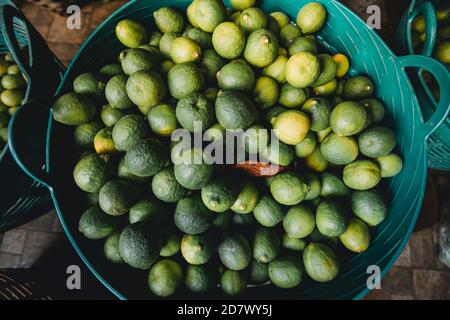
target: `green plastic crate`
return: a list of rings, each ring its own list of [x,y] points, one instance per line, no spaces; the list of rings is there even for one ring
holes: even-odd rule
[[[257,288],[249,288],[240,299],[359,299],[367,293],[368,265],[378,265],[384,276],[403,249],[412,231],[421,207],[426,183],[427,165],[426,139],[448,114],[448,109],[440,107],[427,122],[423,121],[415,94],[404,70],[410,66],[424,66],[442,82],[447,81],[445,68],[431,59],[421,56],[396,57],[377,34],[371,30],[353,13],[339,2],[334,0],[320,0],[329,13],[327,23],[318,35],[319,42],[331,52],[342,52],[351,58],[351,74],[369,74],[376,85],[376,95],[386,103],[387,116],[395,128],[398,139],[398,149],[404,160],[404,170],[396,177],[387,181],[384,187],[391,195],[391,208],[387,219],[374,230],[372,246],[365,252],[358,254],[344,253],[340,275],[332,282],[321,284],[306,280],[296,289],[282,290],[270,285]],[[82,259],[99,280],[120,299],[135,299],[154,298],[147,287],[147,272],[122,265],[114,265],[107,261],[103,254],[103,241],[95,242],[87,239],[77,231],[79,218],[83,209],[81,198],[82,194],[73,182],[72,170],[79,155],[73,146],[72,129],[54,122],[50,123],[47,132],[36,130],[27,123],[41,110],[48,110],[56,98],[49,98],[26,105],[15,115],[10,128],[10,146],[16,160],[28,174],[49,187],[61,222],[70,241]],[[80,73],[99,68],[102,64],[115,59],[123,47],[116,38],[114,30],[119,20],[126,18],[133,18],[147,25],[151,24],[153,11],[165,5],[185,9],[190,2],[186,0],[156,2],[140,0],[130,2],[108,18],[86,41],[69,67],[57,94],[70,91],[73,79]],[[49,171],[45,172],[30,163],[32,157],[23,138],[27,127],[31,135],[38,135],[47,142],[48,164]],[[265,12],[286,11],[294,20],[299,8],[310,1],[286,0],[264,0],[259,2]],[[173,297],[177,299],[200,299],[223,298],[223,294],[218,289],[203,296],[193,295],[183,291]],[[450,98],[449,92],[443,91],[442,96],[447,103]]]
[[[442,0],[433,0],[429,1],[419,0],[412,0],[410,5],[407,11],[402,18],[397,30],[397,40],[399,52],[403,54],[415,54],[412,41],[411,24],[418,15],[424,15],[426,23],[426,40],[422,52],[417,52],[431,58],[436,42],[437,23],[435,15],[435,9],[438,5],[446,3]],[[435,131],[429,138],[428,144],[429,164],[429,168],[450,171],[450,118],[447,118]],[[436,109],[438,104],[431,93],[422,76],[423,69],[415,69],[410,72],[411,78],[425,117],[433,114]],[[448,92],[450,89],[450,85],[447,83],[445,87]],[[450,108],[450,104],[446,107]],[[450,72],[448,76],[450,79]]]
[[[0,1],[0,6],[9,5],[11,14],[0,18],[0,53],[11,52],[17,63],[27,79],[28,85],[25,100],[29,100],[53,94],[62,77],[64,69],[48,48],[45,42],[39,34],[27,21],[11,1]],[[30,220],[51,210],[53,206],[50,195],[46,187],[23,172],[14,160],[6,145],[0,153],[0,178],[1,184],[0,191],[1,195],[0,208],[0,233]],[[36,145],[34,150],[37,154],[43,149]],[[44,164],[45,155],[41,153],[40,159]],[[5,23],[6,18],[9,22]]]

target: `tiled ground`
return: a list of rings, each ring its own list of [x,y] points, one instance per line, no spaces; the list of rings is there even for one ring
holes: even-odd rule
[[[448,177],[433,176],[436,188],[429,187],[423,211],[417,228],[421,230],[414,233],[405,249],[387,276],[383,279],[380,290],[375,290],[365,298],[369,299],[450,299],[450,271],[438,260],[437,251],[438,236],[436,222],[438,217],[435,198],[438,190],[448,190]],[[68,64],[85,38],[111,13],[127,1],[121,0],[115,0],[105,5],[91,4],[82,9],[82,29],[71,31],[66,28],[66,19],[38,6],[27,3],[21,4],[23,12],[48,42],[50,47],[64,64]],[[60,225],[53,211],[21,227],[10,231],[0,236],[0,268],[7,268],[30,267],[51,246],[64,238]],[[354,9],[360,10],[362,16],[366,15],[364,10],[367,6],[360,3],[381,3],[381,7],[385,8],[384,1],[366,0],[358,2]],[[387,35],[391,33],[392,25],[388,23],[389,17],[383,16],[383,21],[387,21],[387,29],[380,30],[382,34]],[[347,5],[354,5],[356,2],[344,0]]]

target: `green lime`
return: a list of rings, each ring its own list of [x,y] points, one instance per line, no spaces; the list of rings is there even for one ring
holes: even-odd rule
[[[25,86],[26,86],[26,82],[22,76],[23,75],[7,74],[1,78],[1,85],[4,89],[8,90],[21,88]]]
[[[267,111],[264,118],[267,124],[271,125],[275,120],[276,117],[280,114],[288,110],[288,109],[283,106],[282,106],[278,105],[280,106],[275,106],[267,110]]]
[[[153,198],[151,199],[143,199],[134,204],[130,209],[128,219],[130,224],[131,224],[143,221],[149,221],[149,223],[160,225],[163,220],[164,208],[163,204],[159,201]]]
[[[317,47],[316,43],[312,39],[305,37],[296,37],[290,44],[288,48],[289,54],[291,56],[297,54],[295,53],[304,52],[309,52],[315,54],[317,53]]]
[[[110,262],[115,263],[124,263],[124,261],[120,254],[119,247],[119,245],[120,231],[115,231],[109,236],[105,242],[104,247],[104,252],[105,256]]]
[[[303,276],[303,269],[300,258],[292,256],[282,256],[277,258],[269,263],[268,270],[269,277],[271,281],[275,286],[286,289],[295,287],[299,285],[302,280]]]
[[[22,103],[25,97],[25,93],[24,90],[20,89],[13,89],[11,90],[5,90],[1,92],[0,99],[1,103],[9,107],[14,107],[22,105]]]
[[[130,76],[126,85],[126,90],[129,97],[133,103],[137,105],[139,109],[144,115],[148,115],[151,108],[159,104],[166,97],[167,93],[165,82],[159,73],[152,71],[138,71]]]
[[[202,30],[198,28],[192,28],[185,33],[185,37],[186,36],[191,39],[199,45],[202,50],[211,49],[212,47],[212,35],[209,33]]]
[[[163,34],[163,35],[160,40],[159,44],[159,48],[162,56],[166,58],[170,58],[170,54],[171,48],[173,41],[179,37],[179,33],[170,32]]]
[[[206,208],[201,199],[199,195],[191,195],[178,201],[176,207],[174,215],[174,222],[178,229],[187,234],[199,234],[203,233],[208,230],[212,222],[214,217],[214,213]]]
[[[372,116],[372,122],[376,124],[382,122],[384,118],[385,114],[385,109],[384,104],[380,101],[376,99],[365,99],[367,100],[362,100],[358,102],[361,104],[369,110]]]
[[[53,116],[56,121],[68,125],[78,125],[91,122],[96,113],[96,106],[88,97],[72,92],[60,96],[53,105]],[[8,106],[12,107],[16,105],[18,101],[23,99],[23,96],[19,97],[22,93],[15,90],[7,90],[2,92],[1,97],[1,102]]]
[[[269,139],[269,131],[259,124],[256,124],[251,126],[246,130],[242,136],[244,146],[246,151],[250,154],[257,154],[263,151],[267,147]]]
[[[282,55],[278,55],[278,57],[268,66],[263,69],[263,75],[272,77],[274,79],[281,84],[286,82],[285,75],[285,70],[288,59],[288,58]]]
[[[294,149],[290,146],[278,141],[278,143],[270,143],[266,148],[262,149],[261,153],[260,153],[263,158],[272,164],[284,166],[288,166],[294,159]]]
[[[347,73],[349,69],[350,64],[348,59],[344,54],[338,53],[332,56],[332,58],[336,65],[336,76],[340,78],[344,77]]]
[[[388,212],[389,206],[387,201],[384,195],[375,189],[359,191],[354,191],[351,197],[351,204],[352,210],[356,216],[372,227],[376,226],[382,222],[385,218]]]
[[[244,10],[246,9],[254,6],[256,2],[256,0],[230,0],[231,7],[236,10]]]
[[[251,99],[239,92],[233,91],[220,91],[215,103],[215,111],[218,122],[226,129],[246,129],[255,122],[257,115],[256,109]]]
[[[130,19],[126,19],[119,22],[116,27],[115,31],[117,37],[121,43],[127,47],[131,48],[135,48],[141,45],[148,43],[148,35],[146,30],[141,24],[136,21]]]
[[[288,24],[290,21],[289,17],[284,13],[279,11],[278,11],[270,13],[270,15],[274,18],[275,18],[280,28],[281,28]]]
[[[441,62],[446,64],[450,64],[450,39],[439,41],[435,49],[434,53],[434,57]]]
[[[317,227],[321,234],[330,237],[335,237],[339,236],[344,233],[348,225],[348,214],[345,208],[340,203],[335,200],[327,199],[320,203],[316,210],[316,221]]]
[[[358,142],[359,148],[362,154],[368,157],[376,158],[388,155],[395,147],[396,143],[396,138],[395,134],[391,129],[384,127],[380,127],[372,127],[366,130],[359,135]]]
[[[137,144],[150,135],[150,131],[146,120],[143,116],[135,114],[131,114],[125,116],[118,121],[114,126],[112,130],[112,139],[117,150],[122,151],[128,151],[134,147]]]
[[[183,257],[189,264],[196,265],[202,265],[207,263],[212,257],[215,253],[216,247],[214,240],[211,235],[207,233],[196,235],[184,235],[181,241],[181,252]]]
[[[158,135],[166,137],[171,136],[174,130],[176,130],[178,125],[176,116],[175,107],[169,104],[161,104],[151,108],[148,114],[147,118],[150,126],[153,132],[154,132]]]
[[[333,131],[340,136],[349,136],[354,135],[362,131],[365,127],[367,120],[368,116],[366,108],[355,102],[348,101],[344,101],[336,105],[332,111],[330,117],[330,125]]]
[[[239,192],[234,183],[228,178],[224,178],[220,177],[210,181],[207,185],[202,188],[201,193],[201,197],[203,202],[208,209],[212,211],[221,213],[226,211],[230,209],[233,205],[237,198]]]
[[[173,32],[178,32],[178,33],[183,31],[184,23],[183,15],[175,9],[167,7],[164,7],[157,10],[153,13],[156,25],[162,33]]]
[[[396,175],[402,170],[403,166],[403,162],[401,157],[393,153],[390,153],[390,154],[376,158],[376,161],[381,171],[381,177],[383,178],[388,177],[392,177]]]
[[[205,50],[203,54],[203,58],[201,62],[201,67],[208,81],[209,82],[214,83],[217,79],[217,74],[222,67],[226,64],[226,60],[220,56],[217,52],[211,49],[209,50]]]
[[[98,74],[108,81],[114,76],[123,74],[123,71],[121,65],[117,63],[118,64],[114,63],[113,64],[109,64],[102,67],[98,72]]]
[[[201,58],[202,51],[199,45],[191,39],[187,37],[177,37],[172,43],[170,51],[170,56],[172,60],[176,63],[191,62],[199,61]]]
[[[121,63],[122,68],[125,74],[131,75],[138,71],[148,70],[155,69],[160,65],[161,59],[160,54],[156,48],[152,47],[153,49],[151,51],[141,48],[128,49],[121,52],[119,59]]]
[[[219,88],[223,90],[233,90],[245,92],[251,92],[255,85],[255,74],[251,67],[246,61],[241,59],[231,61],[230,63],[224,65],[217,74],[217,80]]]
[[[154,175],[160,171],[165,165],[168,159],[168,150],[166,150],[166,146],[162,144],[159,140],[151,138],[147,138],[134,145],[130,150],[128,150],[125,156],[125,165],[128,171],[134,175],[141,177],[149,177]]]
[[[264,226],[269,227],[273,227],[282,221],[285,214],[283,207],[270,196],[262,196],[259,200],[256,206],[253,211],[253,214],[258,223]]]
[[[329,122],[331,110],[330,104],[327,99],[318,97],[316,98],[312,98],[303,103],[301,107],[301,111],[302,111],[309,117],[311,124],[309,129],[315,132],[318,132],[325,129],[329,126]]]
[[[297,38],[303,35],[300,29],[297,25],[290,23],[289,23],[281,27],[279,37],[281,46],[285,48],[289,48],[290,44]]]
[[[207,32],[212,33],[217,26],[221,23],[225,21],[227,17],[227,12],[225,7],[221,0],[194,0],[189,6],[187,10],[188,19],[194,27],[197,27]]]
[[[319,178],[316,174],[310,172],[306,172],[308,173],[303,174],[303,177],[308,185],[309,185],[310,189],[305,198],[305,200],[313,200],[319,198],[322,189],[321,182]]]
[[[295,153],[297,157],[303,158],[308,156],[312,154],[315,149],[317,145],[317,139],[314,133],[310,131],[308,131],[308,132],[303,140],[299,144],[295,145]]]
[[[320,150],[320,146],[317,146],[315,150],[309,155],[305,157],[305,162],[306,166],[316,172],[321,172],[325,171],[328,167],[328,163],[322,154]]]
[[[188,265],[186,271],[186,276],[185,283],[187,288],[193,292],[198,293],[205,293],[217,286],[217,271],[209,265]]]
[[[281,245],[281,241],[279,237],[278,232],[273,228],[263,227],[259,227],[255,232],[253,240],[253,257],[257,262],[267,263],[273,260],[278,255]]]
[[[90,193],[98,193],[105,183],[109,181],[114,175],[114,164],[110,155],[98,155],[93,153],[89,153],[81,157],[81,158],[75,166],[73,173],[73,177],[76,184],[83,191]]]
[[[334,174],[328,172],[324,172],[321,176],[321,189],[320,196],[325,197],[340,197],[349,195],[349,190],[342,180],[342,179]]]
[[[297,88],[287,83],[282,85],[278,102],[282,105],[288,108],[295,108],[300,106],[309,98],[309,93],[307,89],[303,88]]]
[[[295,205],[299,203],[304,200],[310,188],[309,187],[302,177],[295,173],[290,171],[285,171],[278,174],[272,181],[270,185],[270,190],[274,198],[280,203],[284,205]]]
[[[308,207],[301,205],[297,205],[290,208],[287,212],[283,219],[283,225],[285,230],[289,237],[294,238],[305,238],[311,234],[315,227],[315,219],[314,215]]]
[[[325,23],[327,13],[324,7],[320,3],[316,2],[311,2],[302,7],[298,13],[296,21],[298,26],[299,26],[303,33],[307,34],[314,33],[320,30]]]
[[[7,69],[7,74],[10,75],[21,75],[21,71],[18,65],[16,64],[11,64],[13,65],[9,65]]]
[[[126,91],[126,87],[128,76],[121,74],[122,75],[117,75],[111,78],[107,83],[105,89],[105,95],[107,100],[112,108],[117,109],[131,109],[134,105],[128,96]]]
[[[263,109],[268,108],[274,105],[278,100],[280,92],[277,82],[272,78],[265,76],[260,76],[256,81],[253,91],[255,102],[260,105]]]
[[[328,82],[332,80],[336,75],[336,65],[333,59],[327,54],[320,54],[316,56],[319,61],[321,71],[319,76],[318,77],[312,85],[313,86],[315,87],[323,85]]]
[[[344,96],[349,99],[354,100],[359,100],[363,99],[368,98],[372,95],[374,90],[374,86],[372,82],[369,78],[365,76],[360,75],[349,78],[345,83],[344,88]]]
[[[333,94],[337,89],[338,83],[336,79],[334,77],[333,79],[326,83],[322,85],[314,87],[313,88],[314,93],[319,96],[328,96]]]
[[[150,270],[148,278],[148,285],[152,293],[160,297],[166,297],[170,296],[175,293],[177,289],[181,286],[183,279],[183,270],[177,262],[167,259],[163,259],[154,264]]]
[[[264,263],[259,262],[255,260],[253,260],[250,266],[250,275],[252,283],[253,284],[263,284],[269,281],[268,274],[268,265]]]
[[[351,188],[357,190],[366,190],[375,187],[379,182],[381,178],[381,171],[379,167],[373,162],[369,160],[358,160],[354,162],[349,164],[344,167],[343,176],[343,180],[346,185]]]
[[[224,22],[217,26],[213,33],[212,38],[213,47],[218,54],[224,58],[229,59],[234,59],[240,56],[244,50],[246,41],[244,33],[241,28],[232,22]]]
[[[247,279],[246,272],[242,271],[227,270],[222,273],[220,281],[220,286],[225,294],[232,296],[237,295],[245,291],[247,284]]]
[[[257,186],[253,183],[249,181],[245,181],[242,185],[235,201],[230,209],[234,212],[241,214],[247,214],[253,211],[258,201],[259,197],[259,192]]]
[[[295,145],[303,141],[310,128],[310,121],[307,115],[301,111],[293,110],[289,110],[282,113],[276,117],[272,127],[275,131],[275,135],[284,143],[291,145]]]
[[[78,226],[78,229],[86,238],[96,240],[106,238],[116,230],[120,222],[119,218],[109,215],[102,211],[99,206],[96,205],[88,209],[81,215]]]
[[[214,120],[214,106],[212,102],[204,95],[196,93],[193,93],[188,96],[179,100],[176,109],[176,118],[183,128],[191,132],[200,132],[205,131],[206,128],[210,127]]]
[[[356,141],[353,137],[340,136],[334,133],[328,135],[322,143],[320,149],[322,154],[327,161],[334,164],[339,165],[344,165],[348,164],[352,162],[357,158],[358,154],[358,145]]]
[[[306,244],[305,240],[301,239],[293,238],[289,237],[288,234],[284,234],[283,236],[282,243],[283,248],[293,251],[303,251],[306,246]]]
[[[181,241],[179,236],[176,231],[168,228],[164,228],[162,232],[163,238],[163,245],[160,251],[160,255],[163,257],[168,257],[176,255],[180,250],[181,246]]]
[[[359,219],[351,219],[347,228],[345,232],[339,236],[339,238],[344,246],[351,251],[359,253],[367,250],[370,244],[370,235],[369,230],[367,226],[364,222]]]
[[[222,238],[217,250],[221,261],[226,268],[237,271],[245,269],[249,265],[251,261],[251,248],[246,238],[240,234],[233,232],[224,235]]]
[[[136,199],[136,196],[134,186],[128,182],[120,179],[108,181],[100,190],[99,193],[99,204],[102,210],[107,213],[114,216],[119,216],[128,213],[133,204]]]
[[[167,81],[169,89],[171,96],[177,99],[181,99],[195,92],[200,92],[203,88],[205,84],[205,80],[203,75],[201,71],[194,63],[190,62],[178,64],[169,70]]]
[[[240,15],[238,19],[239,24],[246,33],[251,33],[256,30],[268,27],[268,21],[267,17],[263,11],[259,8],[255,7],[250,7],[252,8],[245,9]]]
[[[152,191],[156,198],[165,202],[173,203],[178,201],[183,198],[187,191],[181,184],[179,184],[175,177],[173,167],[169,167],[164,169],[158,173],[154,176],[152,181],[151,186]]]
[[[74,138],[76,145],[86,149],[91,149],[94,147],[94,143],[93,143],[95,136],[100,130],[104,128],[104,126],[101,122],[96,121],[89,123],[80,125],[75,128],[74,133]],[[1,123],[0,126],[1,128]]]
[[[338,275],[339,271],[339,263],[335,254],[329,247],[324,244],[320,243],[315,243],[311,242],[303,251],[303,258],[305,270],[309,277],[318,282],[328,282],[334,279]]]
[[[244,56],[247,61],[254,66],[262,68],[268,66],[275,60],[278,55],[278,50],[279,46],[277,37],[270,31],[265,29],[257,29],[251,33],[247,39],[247,43],[244,52]]]
[[[152,46],[159,47],[159,44],[161,39],[163,35],[164,34],[157,30],[153,30],[149,35],[149,40],[148,44]]]
[[[205,163],[203,160],[203,154],[201,150],[197,149],[189,149],[187,150],[183,150],[179,163],[175,163],[174,168],[175,176],[177,180],[181,185],[190,190],[198,190],[206,186],[211,179],[213,174],[214,167]]]
[[[320,64],[319,60],[316,56],[309,52],[299,52],[289,58],[286,67],[286,79],[288,83],[295,87],[302,88],[308,87],[314,83],[320,74]]]

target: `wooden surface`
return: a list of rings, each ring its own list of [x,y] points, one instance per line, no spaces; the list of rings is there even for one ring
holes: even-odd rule
[[[445,190],[449,190],[448,176],[438,173],[432,173],[429,183],[422,212],[418,224],[418,230],[412,236],[405,249],[388,274],[382,281],[381,290],[374,290],[365,299],[450,299],[450,271],[438,260],[438,228],[436,222],[438,218],[438,208],[437,197],[446,198]],[[36,27],[48,42],[50,47],[61,60],[67,65],[76,53],[80,45],[95,28],[115,10],[127,2],[122,0],[116,0],[104,5],[90,4],[82,8],[82,30],[67,30],[65,18],[34,4],[26,3],[22,5],[23,12]],[[0,268],[30,267],[54,244],[62,240],[64,236],[54,211],[21,227],[10,231],[0,237]],[[361,17],[366,18],[365,8],[370,4],[378,4],[383,10],[381,35],[389,42],[396,23],[407,1],[363,0],[359,1],[349,0],[342,1],[359,13]]]

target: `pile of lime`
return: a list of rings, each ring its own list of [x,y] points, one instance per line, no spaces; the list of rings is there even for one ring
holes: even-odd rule
[[[17,64],[16,65],[10,53],[0,54],[0,149],[4,147],[8,140],[8,124],[11,117],[22,104],[26,91],[26,80],[23,76]]]
[[[233,295],[243,292],[249,284],[271,284],[283,288],[296,288],[307,277],[319,282],[331,281],[339,275],[339,252],[347,249],[357,253],[367,250],[371,239],[370,228],[381,224],[388,212],[388,201],[377,186],[382,178],[397,175],[402,168],[402,159],[394,151],[397,136],[385,125],[385,105],[374,97],[374,83],[365,75],[347,76],[350,60],[341,53],[330,55],[322,51],[314,34],[325,25],[327,13],[322,4],[311,2],[301,8],[294,24],[284,12],[265,13],[251,0],[233,0],[231,10],[218,0],[194,0],[188,7],[185,15],[176,9],[165,7],[154,12],[155,28],[150,32],[139,22],[127,19],[119,22],[116,29],[117,38],[126,47],[115,62],[106,65],[99,70],[78,75],[73,83],[73,91],[61,96],[53,106],[55,121],[74,126],[74,138],[82,156],[72,172],[77,186],[86,193],[90,208],[83,213],[79,222],[79,231],[91,239],[104,239],[104,254],[112,263],[125,263],[134,268],[149,269],[148,284],[152,293],[164,297],[172,295],[183,285],[195,293],[203,293],[219,285],[226,294]],[[206,163],[206,152],[196,146],[177,153],[170,137],[176,128],[183,128],[192,134],[201,131],[213,141],[223,141],[225,131],[259,129],[258,134],[245,135],[245,147],[256,152],[263,158],[286,168],[271,178],[252,177],[230,166]],[[268,133],[275,128],[275,138]]]
[[[435,16],[437,23],[437,31],[435,35],[436,39],[435,38],[436,43],[433,49],[433,57],[447,66],[447,69],[450,70],[450,5],[442,3],[435,8]],[[419,53],[423,50],[426,39],[426,18],[422,15],[418,15],[413,21],[411,25],[411,35],[414,51]],[[439,86],[433,76],[428,72],[424,71],[422,74],[436,100],[439,100]]]

